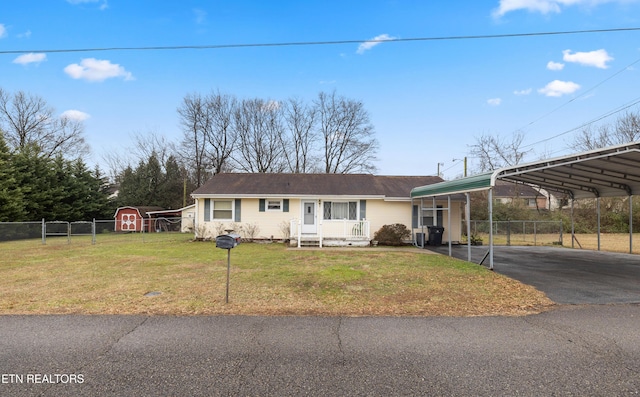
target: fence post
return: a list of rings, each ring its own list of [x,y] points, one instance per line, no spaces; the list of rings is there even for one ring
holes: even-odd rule
[[[506,232],[507,236],[507,246],[510,246],[511,228],[511,222],[509,219],[507,222],[507,228]]]
[[[69,222],[67,222],[67,235],[68,245],[70,245],[71,241],[71,223]]]
[[[563,222],[561,218],[560,223],[560,246],[563,246]]]
[[[95,245],[96,243],[96,225],[95,218],[93,218],[92,223],[92,245]]]
[[[537,222],[535,221],[533,222],[534,230],[534,246],[538,245],[537,244]]]
[[[45,218],[42,218],[42,244],[45,245],[46,245],[46,227]]]

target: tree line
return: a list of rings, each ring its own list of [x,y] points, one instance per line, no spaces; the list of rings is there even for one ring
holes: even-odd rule
[[[96,218],[111,218],[117,207],[142,205],[176,209],[190,203],[189,193],[219,172],[349,173],[374,171],[378,144],[373,126],[363,103],[337,94],[320,92],[314,100],[308,102],[295,98],[279,101],[258,98],[240,99],[232,95],[215,92],[206,95],[195,93],[186,95],[177,110],[182,136],[179,141],[172,141],[155,132],[133,134],[134,151],[108,153],[102,156],[108,172],[106,176],[99,167],[89,170],[84,159],[91,151],[84,138],[84,122],[69,117],[57,116],[55,110],[40,96],[19,91],[12,93],[0,88],[0,221],[17,221],[46,219],[75,221]]]
[[[223,172],[278,173],[339,173],[374,172],[378,143],[368,114],[362,102],[331,93],[320,92],[309,104],[298,98],[292,98],[282,101],[267,100],[259,98],[239,99],[234,96],[217,92],[206,95],[196,93],[185,96],[177,112],[184,137],[176,149],[196,186],[202,185],[211,175]]]

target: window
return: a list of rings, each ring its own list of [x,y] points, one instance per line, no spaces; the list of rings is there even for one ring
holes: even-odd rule
[[[536,208],[537,206],[537,200],[534,198],[529,198],[531,199],[527,199],[527,203],[528,207]]]
[[[323,213],[323,219],[328,220],[341,220],[345,219],[352,220],[358,220],[357,213],[357,202],[353,201],[351,202],[324,202]]]
[[[214,220],[233,220],[233,200],[212,200],[212,211]]]
[[[281,211],[282,209],[282,201],[280,200],[267,200],[267,211]]]
[[[438,211],[437,210],[436,224],[434,224],[433,209],[423,210],[422,215],[422,222],[417,225],[418,227],[427,226],[434,226],[443,225],[443,212],[441,209],[444,207],[441,205],[437,205]]]

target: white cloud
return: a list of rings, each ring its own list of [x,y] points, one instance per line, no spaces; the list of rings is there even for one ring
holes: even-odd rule
[[[20,64],[24,65],[32,63],[39,63],[45,60],[46,60],[46,54],[44,53],[27,53],[29,54],[24,54],[19,56],[12,61],[13,63]]]
[[[545,87],[538,90],[538,92],[546,96],[553,97],[559,97],[568,94],[570,94],[580,89],[580,85],[570,81],[566,81],[554,80],[546,85]]]
[[[514,95],[521,96],[527,95],[531,94],[532,90],[531,88],[527,88],[529,89],[518,90],[514,91]]]
[[[562,63],[559,63],[551,61],[549,61],[546,66],[548,70],[557,71],[563,70],[564,66],[566,66]]]
[[[205,23],[207,18],[207,12],[201,9],[193,9],[193,12],[195,16],[195,20],[196,24],[200,25]]]
[[[104,10],[108,8],[108,0],[67,0],[67,2],[73,5],[83,4],[88,3],[100,3],[99,10]]]
[[[502,101],[501,98],[492,98],[487,100],[487,103],[492,106],[498,106],[500,105]]]
[[[592,66],[598,68],[604,69],[608,68],[607,62],[611,62],[614,58],[609,55],[606,50],[602,49],[588,52],[576,52],[572,54],[570,50],[563,50],[563,60],[567,62],[571,62],[578,63],[585,66]]]
[[[6,28],[4,24],[0,24],[0,38],[6,37],[7,36],[7,32]]]
[[[600,4],[605,3],[617,2],[620,3],[627,3],[631,0],[500,0],[498,8],[494,9],[493,16],[497,18],[501,17],[508,13],[513,11],[524,10],[531,12],[538,12],[542,14],[556,13],[560,13],[563,8],[575,5],[582,5],[590,7],[594,7]]]
[[[17,37],[20,38],[30,38],[30,37],[32,33],[30,30],[28,30],[24,33],[18,34]]]
[[[382,34],[375,37],[369,41],[366,41],[360,44],[356,52],[357,54],[361,54],[377,45],[381,44],[383,41],[387,41],[396,39],[396,38],[387,34]]]
[[[121,77],[125,80],[134,80],[133,75],[118,64],[113,64],[108,60],[100,60],[93,58],[85,58],[78,64],[71,64],[64,68],[64,71],[71,77],[75,79],[82,79],[90,81],[103,81],[109,78]]]
[[[72,120],[83,121],[91,117],[90,115],[84,112],[77,110],[68,110],[64,112],[63,112],[60,117],[62,118],[66,118]]]

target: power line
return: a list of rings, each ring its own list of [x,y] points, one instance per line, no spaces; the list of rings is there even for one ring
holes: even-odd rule
[[[589,125],[602,120],[613,115],[629,108],[635,105],[640,104],[640,98],[636,98],[628,103],[620,106],[619,107],[604,114],[581,125],[568,130],[550,137],[521,147],[522,149],[536,145],[540,143],[543,143],[575,131],[579,130],[588,126]]]
[[[66,53],[89,52],[122,51],[149,51],[194,50],[239,48],[264,47],[306,46],[329,45],[351,44],[370,43],[383,43],[429,41],[464,40],[507,38],[561,35],[634,31],[639,31],[640,27],[632,27],[630,28],[621,28],[567,31],[521,33],[486,35],[445,36],[435,37],[399,38],[352,40],[324,41],[290,42],[266,43],[225,44],[203,45],[161,46],[126,47],[106,47],[66,49],[39,49],[17,50],[1,50],[0,54],[43,53]]]
[[[541,116],[534,120],[530,122],[525,126],[513,131],[514,133],[520,130],[523,130],[528,127],[534,124],[544,118],[554,113],[562,108],[579,99],[585,96],[608,81],[612,79],[625,71],[630,70],[631,67],[640,62],[640,58],[633,62],[618,71],[590,88],[579,95],[573,98],[561,105]],[[532,146],[540,142],[536,142],[525,146],[524,147]],[[550,138],[543,141],[549,140],[555,138],[553,137]]]

